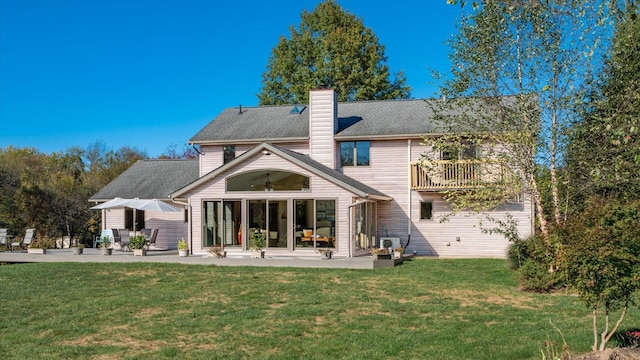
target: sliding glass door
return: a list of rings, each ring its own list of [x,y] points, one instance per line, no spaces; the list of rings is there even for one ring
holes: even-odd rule
[[[226,246],[226,247],[241,246],[242,242],[241,223],[241,201],[205,201],[203,205],[203,247]]]

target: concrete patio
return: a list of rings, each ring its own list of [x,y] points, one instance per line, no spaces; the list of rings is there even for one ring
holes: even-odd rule
[[[29,254],[25,251],[6,252],[0,252],[0,263],[25,263],[48,262],[120,263],[127,262],[168,263],[175,263],[199,265],[238,266],[294,267],[307,268],[333,268],[356,269],[374,269],[374,263],[372,257],[368,256],[349,258],[343,258],[335,257],[326,261],[319,255],[315,257],[271,257],[267,254],[264,259],[253,259],[248,256],[244,257],[238,256],[219,258],[203,255],[191,255],[187,257],[178,257],[178,250],[156,251],[149,251],[146,256],[133,256],[133,252],[123,252],[114,250],[110,256],[101,255],[100,249],[90,248],[85,248],[83,255],[72,255],[72,249],[48,249],[45,255],[35,254]]]

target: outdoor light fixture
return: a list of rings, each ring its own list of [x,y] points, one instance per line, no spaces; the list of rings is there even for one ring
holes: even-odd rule
[[[271,155],[271,152],[269,150],[265,149],[263,150],[262,151],[263,155]]]
[[[270,174],[268,173],[266,174],[265,191],[273,191],[273,189],[272,185],[270,181]]]

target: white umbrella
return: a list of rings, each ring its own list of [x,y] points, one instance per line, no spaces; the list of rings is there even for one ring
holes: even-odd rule
[[[113,208],[126,207],[126,203],[132,200],[133,199],[125,199],[118,197],[115,198],[110,200],[92,207],[89,209],[108,209]]]
[[[172,205],[166,203],[157,199],[145,200],[134,199],[127,203],[125,206],[140,210],[148,211],[165,212],[181,212],[183,208],[176,207]]]
[[[121,208],[125,207],[145,211],[168,212],[180,212],[182,209],[156,199],[141,199],[137,198],[133,199],[124,199],[118,197],[90,208],[91,209],[102,209]],[[133,212],[134,234],[134,237],[136,233],[136,211]]]

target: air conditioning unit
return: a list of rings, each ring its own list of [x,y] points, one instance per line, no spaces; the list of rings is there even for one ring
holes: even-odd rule
[[[381,238],[380,239],[380,247],[383,248],[388,248],[395,249],[401,247],[400,238],[383,237]]]

